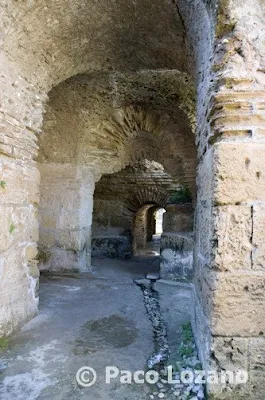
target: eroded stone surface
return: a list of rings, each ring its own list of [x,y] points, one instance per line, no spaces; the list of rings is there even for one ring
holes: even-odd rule
[[[36,313],[38,283],[36,245],[38,240],[37,207],[40,199],[40,236],[45,260],[53,253],[57,268],[86,268],[90,263],[90,245],[94,186],[103,174],[116,172],[143,159],[162,163],[166,172],[195,191],[194,183],[196,164],[195,139],[198,148],[197,199],[194,254],[195,266],[196,303],[194,321],[199,330],[197,339],[204,364],[212,362],[211,345],[215,346],[219,358],[223,359],[227,354],[222,345],[223,337],[250,341],[255,355],[258,351],[264,330],[264,212],[264,77],[265,55],[264,1],[254,0],[242,5],[242,1],[197,0],[114,2],[60,2],[2,2],[1,7],[1,65],[0,154],[1,258],[0,265],[2,301],[1,306],[1,335],[10,333]],[[263,369],[259,366],[253,370],[253,398],[263,398]],[[229,399],[230,393],[219,393],[215,396]],[[40,163],[41,187],[39,191],[39,175],[36,160]],[[238,390],[235,395],[250,398],[245,392]],[[197,101],[195,105],[195,86],[197,90]],[[246,348],[238,346],[244,354]],[[235,358],[234,366],[241,361]],[[250,366],[249,358],[245,365]]]

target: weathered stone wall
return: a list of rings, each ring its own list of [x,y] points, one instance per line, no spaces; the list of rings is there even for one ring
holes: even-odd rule
[[[148,238],[148,233],[150,241],[152,238],[150,239],[150,230],[152,226],[151,217],[150,211],[154,209],[154,205],[152,204],[148,204],[150,205],[145,205],[138,210],[135,215],[133,221],[133,246],[134,254],[137,254],[137,250],[145,248],[147,244]]]
[[[177,182],[173,180],[171,176],[165,172],[162,166],[155,162],[145,160],[141,163],[136,163],[134,167],[128,167],[117,174],[103,176],[101,180],[97,183],[94,198],[93,229],[93,244],[94,249],[93,254],[100,254],[100,250],[95,246],[96,242],[102,243],[104,238],[104,252],[105,256],[108,242],[110,246],[110,255],[113,255],[113,240],[118,234],[120,242],[124,236],[127,244],[131,239],[131,254],[136,252],[137,248],[145,247],[147,241],[148,231],[148,211],[156,205],[163,207],[169,197],[168,190],[180,186]],[[120,253],[120,257],[124,256]]]
[[[94,177],[90,170],[69,164],[43,164],[39,165],[41,176],[41,198],[39,211],[40,219],[40,226],[39,249],[38,258],[40,262],[39,269],[60,270],[74,269],[81,271],[87,270],[91,263],[91,232],[93,205]]]
[[[217,394],[217,398],[264,398],[264,315],[264,157],[264,16],[264,2],[260,0],[244,2],[237,0],[221,1],[216,27],[215,18],[217,1],[181,0],[171,3],[167,1],[108,2],[102,8],[102,2],[60,2],[18,2],[2,1],[1,6],[1,82],[0,191],[2,231],[0,272],[1,307],[0,314],[1,334],[8,334],[36,313],[38,302],[37,292],[36,245],[38,239],[37,206],[39,199],[39,173],[36,165],[37,147],[47,95],[54,86],[79,73],[86,73],[86,79],[77,77],[55,89],[58,95],[55,107],[57,117],[47,109],[44,135],[40,135],[40,147],[49,151],[39,159],[41,164],[69,164],[77,170],[90,163],[96,166],[92,171],[96,182],[103,173],[118,171],[134,161],[135,152],[142,159],[154,155],[153,159],[164,164],[167,171],[180,176],[190,185],[195,168],[190,126],[194,130],[194,96],[189,73],[194,75],[198,90],[197,105],[198,187],[195,243],[196,283],[194,325],[204,366],[233,369],[248,368],[251,380],[246,392]],[[104,75],[105,84],[100,84],[95,98],[108,98],[103,111],[95,110],[93,118],[85,96],[81,103],[79,90],[90,93],[90,105],[96,103],[91,91],[92,74],[97,82],[99,75]],[[89,217],[84,224],[82,220],[77,228],[76,249],[82,250],[80,234],[83,228],[89,232]],[[60,230],[72,236],[68,224],[56,221],[55,238]],[[87,210],[89,206],[82,206],[82,189],[76,186],[79,210]],[[56,206],[57,211],[61,200],[60,189],[56,187]],[[47,218],[48,206],[42,203],[43,219]],[[42,193],[44,193],[46,176],[42,176]],[[87,147],[88,137],[96,138]],[[69,161],[69,149],[75,153]],[[168,158],[169,150],[177,157]],[[92,190],[88,190],[88,205]]]
[[[161,255],[160,274],[163,279],[184,280],[191,280],[193,276],[193,252],[194,244],[192,230],[193,232],[193,214],[194,212],[192,204],[169,204],[164,207],[166,211],[163,215],[163,233],[161,239]]]
[[[194,272],[193,263],[193,258],[194,242],[192,233],[171,233],[167,232],[162,234],[161,239],[161,244],[160,248],[161,254],[160,271],[160,275],[162,279],[179,280],[192,280]]]
[[[39,247],[43,256],[50,261],[41,264],[41,268],[57,269],[75,268],[85,270],[89,265],[90,238],[89,226],[92,215],[92,193],[96,182],[106,173],[114,173],[121,170],[127,165],[134,165],[147,158],[164,163],[166,172],[159,171],[147,181],[148,185],[158,186],[161,180],[168,185],[176,179],[193,189],[195,178],[195,166],[196,162],[194,142],[187,122],[191,117],[191,105],[185,108],[183,103],[178,112],[182,122],[177,124],[178,116],[173,114],[178,97],[184,102],[185,89],[192,91],[189,80],[176,71],[143,71],[124,75],[120,73],[96,73],[89,75],[79,75],[60,84],[50,92],[43,128],[43,133],[40,138],[39,164],[41,173],[41,196],[40,219],[41,231]],[[122,205],[120,200],[121,211],[119,217],[116,209],[110,218],[108,211],[111,207],[111,202],[105,204],[103,211],[107,216],[100,217],[97,224],[97,215],[101,215],[100,206],[105,200],[105,192],[99,202],[95,201],[94,237],[120,234],[131,229],[132,212],[128,214],[129,205]],[[71,192],[76,191],[77,197],[72,206],[75,211],[71,218],[79,217],[75,223],[65,216],[69,207],[67,190]],[[120,193],[117,181],[112,191],[112,197],[130,197],[134,202],[137,190]],[[73,170],[67,183],[67,169]],[[177,97],[167,93],[181,91]],[[184,130],[187,135],[186,140],[181,140]],[[155,100],[152,93],[154,89],[158,94]],[[133,179],[139,178],[143,183],[143,177],[134,175]],[[136,105],[140,101],[143,107]],[[91,213],[86,218],[85,212]],[[59,218],[62,211],[65,215]],[[46,227],[46,221],[51,225]],[[64,200],[68,205],[64,206]]]
[[[37,273],[34,269],[38,237],[37,208],[39,193],[39,174],[35,160],[38,151],[37,138],[41,131],[43,114],[48,94],[53,87],[66,79],[79,73],[110,70],[127,71],[142,69],[169,69],[174,68],[184,71],[186,66],[182,22],[174,6],[166,7],[168,2],[151,2],[151,8],[146,1],[135,5],[118,1],[117,6],[111,3],[102,8],[100,4],[87,2],[70,4],[63,0],[58,2],[41,1],[24,3],[5,1],[1,3],[1,36],[0,40],[1,78],[0,86],[1,122],[0,150],[1,162],[1,206],[2,210],[1,255],[1,334],[8,334],[27,319],[32,317],[37,311],[38,299],[35,289],[37,282]],[[59,138],[58,154],[63,155],[68,138],[64,137],[65,125]],[[168,35],[162,24],[160,33],[158,27],[162,15],[165,17],[169,31],[172,25],[172,34]],[[77,124],[72,131],[74,148],[76,143],[83,145],[77,138],[76,134],[79,130]],[[184,51],[178,52],[164,50],[168,47],[181,47]],[[41,202],[45,220],[49,207]],[[139,40],[139,33],[144,30],[147,41]],[[153,26],[146,24],[146,15],[150,16]],[[153,46],[153,34],[157,38],[159,45]],[[105,32],[99,37],[95,37],[94,32]],[[58,109],[63,99],[63,95],[57,103]],[[62,195],[60,194],[56,208],[58,209]],[[56,142],[56,137],[46,143]],[[48,162],[59,162],[49,158]],[[100,178],[96,169],[96,180]],[[43,176],[42,182],[49,178]],[[93,156],[101,158],[99,153]],[[65,232],[71,232],[68,226]],[[72,113],[70,120],[74,121]]]
[[[247,398],[260,399],[264,397],[264,359],[262,349],[264,345],[264,307],[265,303],[264,278],[260,261],[258,268],[255,259],[261,248],[258,238],[263,230],[257,220],[262,221],[264,196],[262,164],[265,153],[263,147],[264,113],[263,109],[264,71],[264,24],[264,4],[256,0],[243,6],[241,2],[233,1],[223,3],[219,13],[215,46],[215,55],[210,79],[215,84],[209,87],[211,93],[207,116],[202,125],[203,129],[199,146],[198,189],[196,219],[196,240],[195,257],[196,273],[195,314],[194,325],[197,330],[197,340],[204,366],[220,371],[224,369],[232,371],[243,369],[249,372],[250,379],[247,385],[229,388],[213,386],[209,387],[218,399]]]
[[[112,235],[110,236],[96,236],[92,237],[92,257],[101,257],[101,256],[105,257],[122,259],[126,259],[131,258],[133,254],[132,239],[131,235],[127,234],[126,236],[123,232],[123,235],[117,236]]]
[[[163,232],[189,232],[193,231],[194,210],[191,204],[168,204],[165,208],[166,212],[163,216]]]
[[[33,86],[22,76],[19,67],[13,64],[7,55],[1,48],[1,84],[0,99],[1,106],[0,115],[0,212],[1,217],[0,242],[0,290],[1,294],[0,311],[0,336],[7,335],[11,333],[36,314],[38,310],[38,280],[39,274],[36,258],[37,253],[38,225],[36,217],[39,200],[39,184],[40,176],[34,159],[38,151],[37,138],[40,129],[42,109],[42,102],[46,97],[40,94],[37,86]]]

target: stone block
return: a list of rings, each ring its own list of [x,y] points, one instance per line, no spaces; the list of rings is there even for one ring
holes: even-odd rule
[[[198,198],[197,208],[196,206],[195,223],[194,235],[195,237],[195,256],[198,260],[197,263],[203,261],[204,265],[206,263],[209,265],[212,259],[212,245],[213,229],[212,206],[209,201],[200,201]]]
[[[212,198],[213,184],[214,180],[213,169],[213,150],[209,149],[200,162],[197,169],[197,200],[202,201],[208,201]]]
[[[192,316],[191,320],[195,339],[199,353],[199,357],[202,363],[203,369],[207,369],[209,365],[209,360],[211,348],[211,343],[212,339],[209,322],[203,310],[202,305],[195,287],[193,289],[193,293],[192,299],[193,303],[193,307],[191,315]]]
[[[253,210],[253,254],[252,252],[253,269],[265,272],[265,205],[254,205]]]
[[[214,172],[215,176],[214,187],[214,200],[217,205],[236,204],[257,200],[261,201],[265,199],[265,180],[264,167],[265,143],[245,142],[229,143],[223,142],[214,145]]]
[[[211,350],[212,357],[211,358],[211,365],[214,369],[218,371],[223,370],[232,371],[236,371],[240,369],[248,371],[248,338],[228,337],[214,337],[212,341]]]
[[[87,262],[87,249],[83,248],[81,251],[77,251],[69,249],[65,249],[58,247],[54,247],[48,248],[41,246],[39,254],[39,267],[40,271],[48,270],[49,271],[58,271],[65,272],[63,271],[80,272],[87,272],[89,266]]]
[[[55,246],[56,247],[67,249],[75,251],[79,251],[83,249],[86,245],[86,244],[90,244],[91,236],[91,227],[87,227],[87,228],[78,229],[74,230],[66,229],[61,230],[59,229],[54,230]]]
[[[225,206],[221,207],[215,207],[213,210],[213,218],[214,230],[212,239],[213,263],[212,267],[222,271],[245,270],[251,269],[252,235],[252,211],[250,206]]]
[[[44,212],[44,211],[41,212],[39,220],[40,220],[40,226],[45,229],[56,229],[58,226],[58,215],[50,210],[49,212],[47,211]]]
[[[35,277],[30,277],[28,269],[27,261],[25,257],[26,253],[26,247],[21,245],[22,246],[16,246],[2,253],[2,256],[0,264],[0,285],[1,299],[0,322],[0,336],[9,334],[19,327],[25,322],[31,318],[37,313],[38,305],[38,298],[35,297],[35,291],[37,280]]]
[[[36,258],[36,257],[38,253],[37,245],[36,244],[32,245],[34,244],[29,244],[25,249],[26,260],[29,261],[30,261]]]
[[[166,208],[166,212],[163,216],[163,232],[189,232],[193,230],[193,210],[191,205],[167,205]]]
[[[54,246],[55,244],[55,231],[50,229],[44,228],[41,226],[40,225],[39,236],[39,242],[41,245],[42,246],[47,247],[49,248]]]
[[[4,187],[0,187],[0,204],[9,205],[20,205],[26,202],[33,204],[38,204],[39,200],[39,184],[40,176],[35,163],[28,163],[21,161],[10,160],[3,158],[0,162],[0,181],[3,181],[5,183]]]
[[[256,370],[256,372],[260,371],[262,376],[264,380],[265,376],[265,337],[256,337],[258,338],[253,338],[249,339],[249,353],[250,363],[249,368],[250,366],[250,371],[255,372]],[[261,334],[265,335],[265,331]]]
[[[214,287],[211,288],[212,292],[212,310],[208,310],[211,314],[211,330],[214,335],[231,336],[244,336],[246,337],[257,336],[265,331],[265,319],[264,315],[265,303],[265,275],[247,271],[246,273],[242,274],[219,273],[215,281],[213,281]]]
[[[31,242],[37,242],[38,238],[38,223],[36,217],[36,211],[33,206],[27,205],[29,206],[19,207],[5,206],[1,207],[0,218],[0,224],[1,228],[0,233],[0,251],[5,251],[13,246],[13,247],[20,246],[21,243]]]
[[[162,279],[191,279],[193,276],[193,253],[194,243],[192,234],[182,234],[164,233],[161,237],[161,252],[160,273]]]

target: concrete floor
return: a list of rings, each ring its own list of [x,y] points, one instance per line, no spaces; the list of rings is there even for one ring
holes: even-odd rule
[[[104,259],[94,260],[94,273],[64,276],[42,276],[40,286],[40,313],[19,332],[10,339],[10,347],[2,354],[2,366],[6,367],[0,375],[0,400],[50,400],[101,399],[136,400],[149,398],[150,389],[149,385],[122,385],[117,378],[112,384],[105,384],[105,366],[112,366],[133,371],[145,369],[147,360],[153,350],[152,328],[145,309],[141,290],[132,281],[156,270],[159,264],[157,257],[138,257],[130,261],[123,261]],[[170,324],[170,337],[175,340],[175,327],[189,319],[190,301],[190,291],[188,287],[180,289],[176,286],[167,287],[160,283],[161,300],[166,319]],[[99,376],[96,384],[89,388],[81,388],[77,383],[75,377],[77,370],[84,366],[92,366]]]

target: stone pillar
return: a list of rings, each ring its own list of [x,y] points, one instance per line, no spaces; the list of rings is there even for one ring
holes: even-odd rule
[[[243,84],[239,82],[229,89],[223,90],[216,94],[212,112],[210,145],[201,160],[198,170],[198,205],[196,213],[196,247],[195,251],[196,271],[196,291],[195,295],[196,307],[194,326],[197,332],[197,341],[204,367],[219,371],[224,370],[236,371],[242,369],[249,373],[250,379],[247,385],[226,387],[209,385],[209,389],[216,393],[217,399],[240,398],[260,399],[265,397],[264,383],[265,375],[265,337],[265,248],[264,244],[265,230],[265,175],[264,171],[265,149],[265,130],[264,99],[265,93],[258,90],[246,90],[246,80]],[[231,398],[228,392],[232,390]]]
[[[93,208],[94,178],[93,173],[87,168],[70,164],[54,164],[40,164],[41,182],[40,223],[39,258],[41,269],[58,270],[70,270],[87,271],[91,263],[91,232]]]
[[[32,159],[37,153],[36,136],[32,130],[26,127],[16,119],[9,116],[1,114],[0,121],[0,240],[0,291],[1,295],[0,310],[0,337],[11,333],[26,321],[30,319],[38,312],[38,281],[39,273],[36,260],[38,235],[37,208],[39,200],[39,173],[35,163]]]

